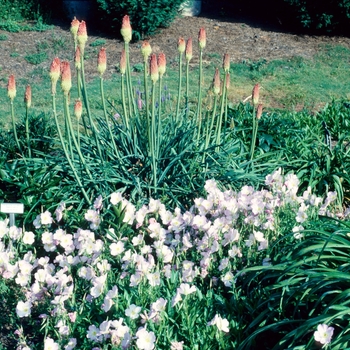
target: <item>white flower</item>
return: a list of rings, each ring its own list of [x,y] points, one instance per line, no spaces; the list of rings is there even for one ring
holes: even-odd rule
[[[25,232],[22,239],[23,239],[23,243],[30,245],[34,243],[35,237],[33,232],[27,231],[29,232]]]
[[[314,340],[322,344],[327,344],[331,342],[331,339],[333,335],[334,329],[333,327],[329,327],[325,324],[321,324],[317,326],[317,330],[318,331],[314,332]]]
[[[110,252],[112,256],[116,256],[120,254],[125,251],[124,244],[122,241],[120,241],[116,243],[112,243],[110,246]]]
[[[154,332],[149,332],[144,328],[140,328],[136,334],[136,335],[138,338],[136,344],[139,350],[140,349],[146,350],[150,350],[154,349],[154,345],[156,338]]]
[[[88,330],[87,337],[90,341],[99,341],[100,337],[101,337],[100,330],[94,325],[90,325]]]
[[[208,326],[212,325],[216,325],[218,329],[219,330],[228,333],[229,331],[229,323],[227,319],[223,319],[220,315],[216,314],[214,318],[208,323]]]
[[[29,316],[31,313],[31,303],[27,301],[28,302],[19,301],[16,307],[16,312],[18,317],[20,317],[20,318]]]
[[[54,341],[54,340],[48,337],[47,337],[44,342],[44,350],[59,350],[59,345],[55,342]]]
[[[132,304],[125,310],[125,314],[126,316],[131,318],[132,319],[136,319],[138,318],[141,311],[141,307],[134,305],[136,304]]]
[[[178,289],[177,290],[180,294],[184,295],[188,295],[196,291],[196,287],[194,285],[190,286],[190,285],[186,283],[182,283]]]
[[[52,224],[53,220],[50,212],[49,211],[45,211],[45,212],[40,214],[40,220],[42,225],[48,225]]]
[[[77,344],[77,342],[76,338],[70,338],[68,344],[63,348],[66,350],[71,350],[75,348]]]

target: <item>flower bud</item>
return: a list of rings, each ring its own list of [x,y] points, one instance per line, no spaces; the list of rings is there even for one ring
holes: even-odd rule
[[[192,43],[192,38],[189,38],[187,41],[186,46],[185,57],[186,55],[186,60],[189,61],[191,60],[193,56]]]
[[[260,104],[258,104],[256,116],[257,119],[260,120],[262,114],[263,108],[263,106],[261,102]]]
[[[77,40],[81,53],[85,52],[84,51],[85,45],[88,39],[87,32],[86,24],[85,21],[81,21],[79,25],[78,31],[77,34]]]
[[[166,58],[164,53],[159,53],[158,58],[158,68],[159,74],[161,77],[165,74],[166,68]]]
[[[11,100],[12,102],[16,95],[16,86],[15,79],[14,75],[10,75],[9,79],[8,80],[7,91],[8,89],[8,96]]]
[[[219,95],[220,91],[220,77],[219,70],[220,69],[216,68],[214,76],[213,89],[213,91],[215,95]]]
[[[180,54],[181,52],[181,54],[185,52],[185,49],[186,45],[185,41],[181,36],[178,41],[178,50]]]
[[[152,49],[149,42],[146,40],[142,43],[141,52],[144,58],[144,62],[148,62],[147,61],[152,52]]]
[[[27,108],[30,108],[31,106],[31,87],[32,86],[28,85],[26,87],[24,98],[24,102]]]
[[[106,51],[104,47],[102,47],[99,52],[98,57],[98,64],[97,69],[100,75],[102,76],[106,70],[107,64]]]
[[[60,67],[61,63],[58,57],[56,57],[52,62],[50,68],[50,76],[52,84],[52,94],[55,94],[56,92],[56,85],[61,73],[61,69]]]
[[[131,41],[132,37],[132,28],[130,23],[130,19],[128,15],[125,15],[123,18],[122,23],[121,34],[123,38],[125,43],[129,43]]]
[[[223,68],[226,73],[229,72],[230,68],[230,58],[229,54],[225,53],[227,54],[224,54],[223,63]]]
[[[61,87],[64,93],[64,95],[68,95],[70,90],[72,86],[71,78],[71,74],[70,65],[68,61],[62,61],[61,64]]]
[[[152,54],[151,56],[150,63],[150,73],[152,82],[155,83],[159,78],[159,72],[158,67],[157,58],[156,54]]]
[[[126,53],[124,49],[123,49],[121,53],[120,66],[120,70],[122,75],[124,75],[126,72]]]
[[[75,103],[74,110],[74,114],[77,119],[77,120],[81,120],[80,119],[82,115],[82,103],[80,99],[77,99]]]
[[[201,27],[199,31],[198,39],[199,41],[199,47],[200,49],[204,49],[206,45],[206,33],[204,27]]]
[[[230,86],[230,73],[226,73],[226,89],[228,90]]]
[[[259,101],[259,91],[260,87],[258,83],[254,86],[252,93],[252,97],[253,105],[256,106],[258,105]]]
[[[81,69],[81,54],[79,46],[77,46],[75,53],[74,60],[75,64],[75,68],[79,70]]]

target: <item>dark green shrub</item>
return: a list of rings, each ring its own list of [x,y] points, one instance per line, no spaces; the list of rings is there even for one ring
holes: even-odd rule
[[[331,0],[327,1],[309,0],[285,0],[296,12],[296,17],[302,26],[310,29],[325,32],[342,32],[346,33],[344,29],[348,27],[350,16],[350,2],[347,0]]]
[[[174,19],[178,14],[180,5],[185,1],[183,0],[175,0],[171,1],[167,0],[125,0],[121,1],[111,0],[97,0],[99,10],[101,19],[106,29],[115,33],[120,33],[122,19],[124,15],[129,15],[133,31],[133,40],[139,40],[144,37],[154,34],[159,27],[167,27]]]

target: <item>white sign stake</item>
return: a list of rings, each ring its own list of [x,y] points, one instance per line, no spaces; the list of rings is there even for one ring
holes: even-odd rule
[[[9,214],[10,218],[10,227],[15,225],[15,214],[23,214],[24,210],[24,206],[23,203],[0,203],[0,210],[1,212]]]

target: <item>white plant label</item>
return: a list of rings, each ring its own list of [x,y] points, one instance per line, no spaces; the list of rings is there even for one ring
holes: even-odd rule
[[[0,206],[0,211],[4,213],[13,214],[23,214],[24,210],[24,206],[23,203],[1,203]]]

